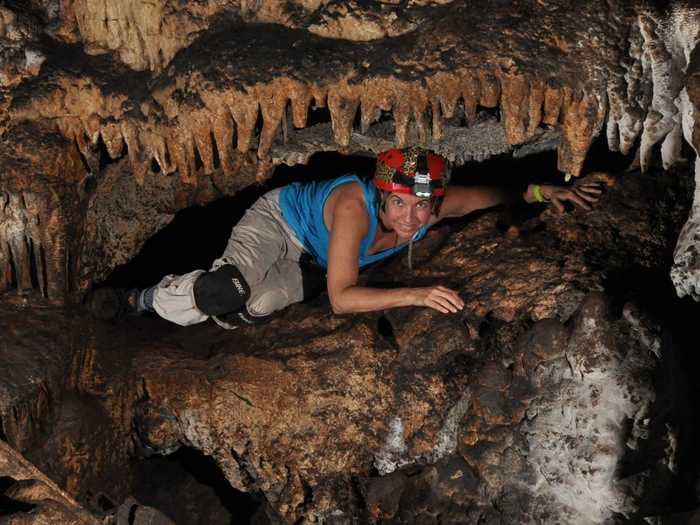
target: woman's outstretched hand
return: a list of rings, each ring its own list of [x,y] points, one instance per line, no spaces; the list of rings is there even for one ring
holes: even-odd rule
[[[428,307],[443,313],[457,313],[463,309],[464,303],[456,291],[440,285],[421,288],[414,288],[409,291],[413,294],[411,303],[416,306],[421,306]]]
[[[549,185],[540,185],[541,193],[545,200],[550,202],[560,214],[565,212],[565,207],[564,203],[569,202],[575,206],[585,210],[591,210],[593,206],[599,199],[602,192],[602,185],[598,182],[583,182],[568,187]]]

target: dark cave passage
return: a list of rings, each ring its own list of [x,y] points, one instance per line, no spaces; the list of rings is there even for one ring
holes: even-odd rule
[[[294,182],[327,180],[350,173],[370,178],[374,170],[375,158],[367,156],[347,156],[332,152],[313,154],[308,165],[279,166],[272,177],[263,184],[250,186],[232,196],[223,197],[208,205],[186,208],[177,213],[171,223],[148,240],[136,257],[126,264],[119,266],[98,286],[131,287],[142,288],[154,285],[166,274],[182,274],[199,268],[206,269],[223,252],[232,228],[256,199],[269,190]],[[459,185],[509,185],[536,182],[550,184],[564,184],[563,176],[557,169],[557,151],[546,151],[521,158],[515,158],[509,153],[496,156],[483,162],[473,161],[453,169],[451,183]],[[609,151],[603,136],[593,144],[586,166],[586,171],[623,171],[634,157]],[[539,210],[531,210],[527,213],[534,213]]]
[[[183,447],[169,456],[156,456],[140,461],[136,474],[134,495],[139,502],[159,509],[178,525],[234,525],[250,523],[254,515],[262,509],[264,497],[238,491],[232,488],[213,459],[192,448]]]

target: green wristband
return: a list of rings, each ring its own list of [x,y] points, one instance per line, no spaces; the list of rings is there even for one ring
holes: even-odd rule
[[[533,188],[533,194],[535,198],[536,201],[540,203],[546,202],[547,200],[544,196],[541,191],[541,186],[539,185],[534,185]]]

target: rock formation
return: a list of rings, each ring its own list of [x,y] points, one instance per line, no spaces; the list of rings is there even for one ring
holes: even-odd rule
[[[643,308],[606,293],[614,271],[667,266],[678,294],[700,298],[698,243],[700,192],[690,205],[684,167],[689,160],[699,174],[700,10],[690,2],[521,0],[512,2],[446,0],[206,0],[195,2],[118,0],[20,0],[0,6],[0,364],[0,442],[0,479],[3,496],[20,503],[11,523],[24,523],[26,510],[74,523],[130,518],[149,506],[118,506],[136,491],[141,457],[193,448],[212,458],[231,487],[263,497],[268,520],[319,522],[458,523],[604,522],[651,515],[649,493],[660,497],[677,469],[676,383],[661,380],[676,373],[673,346]],[[589,148],[601,134],[611,151],[632,156],[642,172],[663,169],[664,174],[603,177],[610,188],[596,212],[556,217],[548,211],[502,233],[494,213],[432,232],[415,255],[426,264],[409,276],[400,259],[369,273],[367,280],[444,281],[464,294],[468,314],[444,317],[417,308],[348,318],[332,316],[325,300],[294,307],[270,324],[239,330],[234,338],[211,325],[175,331],[152,319],[131,320],[130,330],[86,320],[79,305],[86,291],[130,259],[182,209],[211,202],[268,180],[278,165],[305,164],[317,152],[372,155],[394,145],[423,144],[459,164],[503,154],[519,157],[554,149],[565,181],[582,175]],[[17,485],[35,479],[43,504]],[[111,502],[111,514],[95,502],[97,493]]]
[[[268,324],[240,329],[235,338],[212,323],[178,330],[157,319],[132,319],[129,330],[86,320],[81,309],[35,308],[20,302],[2,304],[2,332],[11,335],[4,347],[2,420],[5,438],[74,495],[103,494],[109,501],[122,502],[134,489],[139,457],[170,453],[187,446],[212,457],[232,487],[264,495],[272,521],[414,523],[423,520],[457,523],[499,520],[514,524],[546,521],[603,523],[615,516],[646,516],[649,494],[662,493],[677,467],[677,379],[673,346],[662,338],[659,326],[631,303],[613,310],[604,296],[601,267],[613,269],[631,259],[641,266],[652,266],[669,254],[668,234],[679,229],[688,205],[687,185],[637,174],[616,179],[597,211],[558,217],[549,212],[520,224],[520,235],[499,231],[495,212],[467,224],[436,229],[415,252],[416,271],[410,275],[401,257],[363,277],[369,281],[442,282],[459,290],[467,303],[466,315],[446,316],[416,308],[350,317],[333,317],[324,296],[309,305],[296,305]]]

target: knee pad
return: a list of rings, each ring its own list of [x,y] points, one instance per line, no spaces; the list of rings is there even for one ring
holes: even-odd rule
[[[193,289],[195,303],[198,309],[205,314],[212,316],[221,315],[239,310],[243,307],[250,296],[250,287],[241,273],[236,266],[228,264],[222,266],[216,270],[202,274],[195,282]]]

